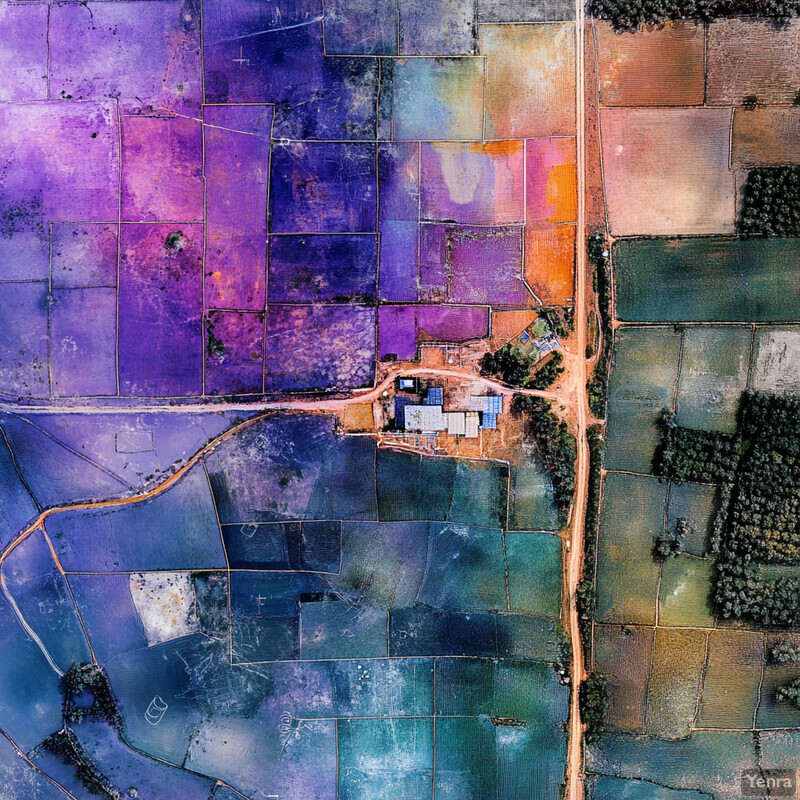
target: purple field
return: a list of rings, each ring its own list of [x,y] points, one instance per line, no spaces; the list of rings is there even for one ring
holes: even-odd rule
[[[122,221],[203,221],[202,133],[200,124],[193,120],[182,118],[124,117],[122,123]]]
[[[439,225],[424,225],[421,232],[420,285],[421,299],[432,302],[477,303],[503,307],[522,308],[530,306],[533,299],[522,282],[522,229],[518,227],[496,228],[474,228]],[[491,264],[491,269],[487,271],[487,264]]]
[[[120,390],[124,394],[138,396],[192,395],[202,393],[202,341],[201,322],[202,300],[202,225],[184,225],[178,230],[173,224],[122,226],[119,301],[121,311],[119,325]]]
[[[243,106],[239,107],[207,106],[204,111],[205,172],[207,199],[205,282],[206,302],[209,307],[248,310],[264,309],[266,272],[267,197],[271,130],[273,111],[271,106]]]
[[[374,378],[375,364],[375,309],[342,305],[274,305],[268,311],[265,368],[267,392],[354,387],[370,384]]]
[[[524,141],[482,141],[486,61],[479,51],[476,8],[469,0],[447,0],[432,6],[420,0],[295,0],[266,4],[236,0],[94,0],[53,4],[0,2],[0,207],[0,317],[8,334],[0,344],[0,394],[54,400],[73,398],[192,398],[361,387],[374,379],[379,351],[413,353],[420,341],[463,342],[485,337],[487,309],[530,309],[536,302],[523,280],[521,227],[526,223]],[[382,304],[421,305],[416,311],[381,309]],[[406,320],[377,331],[389,319]]]
[[[459,306],[411,305],[382,306],[379,316],[379,356],[382,358],[393,353],[399,360],[414,359],[417,346],[423,342],[462,342],[487,336],[489,332],[489,316],[487,308]]]

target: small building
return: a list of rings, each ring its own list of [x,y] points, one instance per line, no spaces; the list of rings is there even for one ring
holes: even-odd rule
[[[417,382],[416,378],[412,377],[405,377],[401,376],[399,379],[399,390],[404,391],[416,392],[417,388]]]
[[[444,389],[441,387],[431,387],[428,388],[425,400],[425,405],[434,406],[444,406]]]
[[[466,416],[465,412],[447,412],[445,415],[447,422],[447,433],[453,435],[465,435],[466,431]]]
[[[447,430],[447,422],[441,406],[427,405],[409,405],[404,407],[405,425],[406,430],[426,432]]]
[[[478,438],[479,434],[479,415],[477,411],[470,411],[465,414],[465,438]]]
[[[483,413],[482,418],[482,427],[485,429],[497,429],[497,415],[490,413]]]

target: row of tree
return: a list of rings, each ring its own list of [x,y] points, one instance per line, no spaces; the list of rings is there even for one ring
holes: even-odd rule
[[[596,18],[609,20],[617,31],[631,31],[643,24],[659,24],[668,20],[685,19],[698,19],[708,21],[715,19],[740,15],[756,16],[779,21],[785,21],[800,15],[800,2],[796,0],[589,0],[589,13]]]
[[[597,293],[600,315],[600,330],[602,341],[602,347],[592,376],[587,383],[589,409],[596,418],[603,419],[606,412],[608,377],[613,339],[613,330],[611,322],[612,306],[612,297],[609,252],[605,236],[600,232],[592,232],[587,239],[587,256],[593,267],[593,289]]]
[[[513,402],[513,411],[525,414],[527,421],[527,434],[534,441],[536,449],[549,472],[553,485],[555,503],[559,511],[562,524],[566,523],[569,510],[573,501],[575,486],[575,476],[574,467],[577,456],[576,438],[570,433],[566,422],[559,419],[551,410],[551,404],[544,399],[516,393]]]

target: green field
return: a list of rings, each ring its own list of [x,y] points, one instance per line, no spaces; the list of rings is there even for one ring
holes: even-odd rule
[[[712,585],[713,561],[683,555],[664,559],[659,596],[659,624],[666,627],[674,626],[691,627],[714,627],[714,615],[710,600]]]
[[[717,508],[717,486],[690,483],[680,484],[673,483],[670,487],[668,501],[666,527],[668,531],[673,531],[679,518],[689,519],[695,529],[684,539],[684,550],[691,555],[702,556],[706,554],[714,518]]]
[[[677,375],[680,347],[680,338],[672,328],[636,328],[630,327],[617,332],[608,403],[608,430],[605,463],[606,469],[651,473],[653,455],[660,440],[660,433],[657,422],[663,409],[670,408]]]
[[[800,278],[800,239],[742,239],[720,236],[678,238],[624,239],[614,244],[614,259],[617,281],[617,311],[622,320],[633,322],[781,322],[797,320]]]
[[[677,423],[682,426],[731,434],[736,428],[736,414],[741,393],[746,387],[749,367],[752,332],[751,327],[735,326],[690,327],[683,328],[683,349],[676,407]]]
[[[560,617],[562,573],[562,545],[560,537],[550,534],[524,533],[513,533],[505,536],[510,605],[512,612],[526,612],[555,618]]]
[[[605,482],[598,547],[597,596],[597,620],[607,622],[653,625],[655,621],[655,609],[660,565],[652,556],[654,535],[663,531],[663,513],[666,487],[655,478],[615,474],[607,474]]]

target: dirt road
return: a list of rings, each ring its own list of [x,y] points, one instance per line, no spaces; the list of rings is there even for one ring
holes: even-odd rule
[[[584,357],[586,342],[586,299],[587,287],[585,243],[586,239],[585,200],[585,41],[584,37],[585,23],[584,0],[576,0],[576,87],[577,131],[577,191],[578,195],[575,310],[577,363],[574,403],[576,408],[578,453],[570,551],[567,574],[568,606],[568,628],[573,654],[571,677],[572,686],[567,776],[566,800],[582,800],[584,795],[583,774],[583,741],[578,688],[585,676],[585,672],[576,598],[577,587],[580,581],[582,566],[585,512],[588,483],[588,447],[586,433],[587,404],[586,385],[586,361]]]

